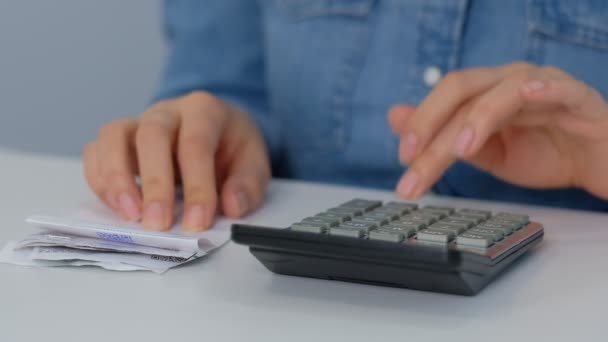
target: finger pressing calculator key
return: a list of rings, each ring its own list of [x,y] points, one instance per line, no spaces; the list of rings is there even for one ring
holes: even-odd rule
[[[239,243],[249,245],[253,254],[273,272],[284,274],[358,282],[458,294],[472,295],[478,292],[502,270],[510,265],[526,251],[542,240],[544,229],[539,223],[531,222],[528,215],[520,213],[499,213],[494,215],[488,210],[429,205],[393,201],[385,204],[378,200],[354,199],[301,219],[285,229],[240,225],[233,225],[233,240]]]

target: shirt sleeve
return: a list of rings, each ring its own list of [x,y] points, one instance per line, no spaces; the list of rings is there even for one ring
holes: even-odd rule
[[[262,24],[260,10],[257,0],[163,0],[164,31],[168,47],[168,53],[159,88],[153,101],[180,96],[198,90],[207,91],[240,108],[250,114],[257,126],[261,130],[273,160],[276,159],[278,148],[278,134],[277,121],[270,118],[264,75],[264,58]]]

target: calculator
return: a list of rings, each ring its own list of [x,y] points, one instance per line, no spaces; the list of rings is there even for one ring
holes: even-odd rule
[[[543,225],[529,220],[528,215],[517,213],[493,213],[486,210],[427,205],[394,201],[386,203],[376,200],[354,199],[297,222],[286,228],[276,228],[237,224],[232,225],[232,238],[236,243],[249,246],[251,253],[270,271],[281,274],[404,288],[462,295],[475,295],[505,269],[542,240],[544,232]]]

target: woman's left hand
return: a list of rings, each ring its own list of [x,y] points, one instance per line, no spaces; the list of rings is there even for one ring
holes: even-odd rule
[[[540,67],[523,63],[517,63],[498,67],[469,69],[448,74],[417,108],[400,105],[393,107],[389,113],[390,126],[400,137],[399,157],[402,162],[410,165],[397,186],[397,192],[405,198],[416,198],[425,193],[455,160],[462,159],[509,183],[532,188],[553,188],[580,187],[601,198],[608,199],[608,105],[600,93],[561,70],[551,67]]]

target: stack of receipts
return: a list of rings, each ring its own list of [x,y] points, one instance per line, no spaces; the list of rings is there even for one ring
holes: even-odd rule
[[[0,262],[28,266],[48,267],[63,266],[97,266],[108,270],[125,271],[145,270],[159,273],[163,273],[174,267],[191,261],[201,257],[226,243],[230,237],[230,225],[235,222],[227,219],[219,219],[211,230],[200,233],[187,233],[177,225],[165,232],[145,230],[139,224],[123,221],[103,205],[98,203],[92,203],[84,206],[73,214],[58,216],[34,215],[25,220],[41,230],[18,241],[10,241],[0,251]]]

